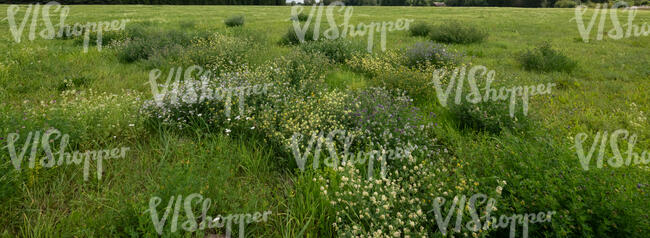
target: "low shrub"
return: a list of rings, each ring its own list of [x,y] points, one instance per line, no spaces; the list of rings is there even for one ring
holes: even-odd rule
[[[208,33],[204,31],[197,31],[193,33],[188,33],[176,30],[162,30],[140,25],[136,26],[127,32],[128,38],[113,45],[117,50],[118,58],[123,62],[129,63],[140,61],[148,68],[159,68],[198,65],[205,68],[216,69],[215,73],[236,71],[248,62],[247,52],[254,48],[247,35],[243,38],[230,36],[244,31],[233,30],[229,35],[218,33]]]
[[[414,99],[418,103],[424,103],[435,97],[435,94],[429,85],[431,81],[431,73],[426,70],[423,72],[412,70],[407,67],[402,66],[377,75],[372,79],[373,85],[384,87],[391,89],[397,89],[404,90],[408,96]]]
[[[484,41],[487,38],[488,34],[483,30],[478,29],[477,27],[465,24],[455,21],[450,21],[452,22],[445,23],[432,28],[429,37],[432,40],[437,42],[448,43],[466,44],[477,43]]]
[[[118,58],[123,62],[127,63],[131,63],[141,59],[146,59],[154,52],[149,46],[147,41],[143,39],[129,39],[120,44],[120,48],[118,51]]]
[[[212,128],[226,128],[230,130],[240,130],[252,127],[254,122],[249,120],[256,114],[256,110],[264,97],[264,93],[248,94],[244,95],[242,90],[233,90],[228,93],[223,89],[234,89],[238,87],[250,87],[266,83],[269,78],[267,73],[260,71],[245,71],[234,73],[225,73],[214,78],[203,76],[198,80],[194,79],[184,79],[180,82],[173,82],[160,94],[154,96],[154,100],[149,100],[144,103],[140,113],[147,119],[149,125],[160,125],[183,129],[194,126],[202,126],[206,125]],[[262,90],[262,87],[258,86],[256,91],[268,91],[268,85],[266,90]],[[246,102],[239,103],[245,97]]]
[[[318,92],[324,88],[325,83],[324,79],[328,71],[331,67],[331,61],[321,54],[319,53],[313,54],[309,54],[303,51],[294,51],[287,55],[283,56],[278,59],[273,61],[270,66],[273,70],[271,76],[273,82],[280,84],[287,84],[306,95]]]
[[[504,131],[521,132],[526,132],[531,128],[531,123],[527,116],[523,114],[522,110],[515,110],[514,118],[510,116],[508,101],[494,101],[480,102],[475,104],[462,99],[460,104],[449,103],[449,106],[451,115],[455,120],[459,128],[463,130],[470,130],[480,132],[486,132],[494,134],[498,134]]]
[[[319,52],[335,62],[342,63],[356,55],[362,54],[364,51],[363,45],[357,42],[339,38],[334,40],[327,40],[308,42],[299,46],[304,51],[310,53]]]
[[[128,38],[117,43],[116,46],[119,48],[118,53],[118,58],[124,62],[130,63],[139,60],[147,60],[150,56],[154,55],[156,51],[176,45],[183,47],[189,45],[193,37],[192,35],[176,30],[164,30],[140,27],[138,27],[128,31]]]
[[[303,22],[308,20],[309,16],[301,12],[300,14],[292,16],[291,19],[292,21],[296,21]]]
[[[632,6],[635,5],[633,1],[631,5],[629,2],[630,1],[615,1],[611,6],[613,7],[611,8],[622,9],[627,8]]]
[[[562,53],[552,48],[551,44],[547,42],[539,47],[531,50],[528,50],[519,56],[519,60],[525,70],[533,71],[548,72],[554,71],[565,72],[570,72],[574,70],[577,66],[577,62],[571,59]]]
[[[301,38],[300,36],[300,32],[296,32],[296,28],[293,26],[291,26],[285,35],[283,35],[279,43],[282,45],[287,45],[298,44],[310,41],[315,41],[314,33],[313,28],[309,28],[305,30],[304,34]]]
[[[236,16],[232,16],[226,19],[224,22],[227,27],[234,27],[243,26],[244,24],[244,16],[242,15],[238,15]]]
[[[372,146],[372,143],[378,143],[387,148],[404,148],[410,143],[420,146],[418,153],[426,154],[429,157],[433,153],[426,148],[433,148],[430,140],[433,136],[429,130],[433,125],[414,104],[412,99],[401,90],[373,87],[358,91],[353,93],[353,101],[350,106],[346,107],[351,120],[351,125],[347,127],[364,133],[358,135],[358,139],[363,145]]]
[[[199,65],[206,68],[213,69],[213,73],[219,75],[224,72],[230,72],[241,71],[246,64],[248,64],[249,58],[247,53],[255,47],[249,40],[225,35],[220,33],[215,33],[206,38],[195,38],[191,41],[191,45],[185,51],[180,53],[183,57],[171,63],[175,65]]]
[[[413,36],[428,36],[430,33],[432,29],[432,25],[422,22],[416,22],[415,24],[410,27],[409,31],[412,37]]]
[[[443,45],[427,41],[428,42],[418,42],[412,46],[406,49],[405,55],[406,61],[406,65],[410,67],[416,67],[426,65],[431,65],[440,66],[453,64],[457,62],[457,57],[455,53],[451,52]]]
[[[563,0],[556,2],[554,5],[555,8],[575,8],[577,5],[575,1],[571,0]]]

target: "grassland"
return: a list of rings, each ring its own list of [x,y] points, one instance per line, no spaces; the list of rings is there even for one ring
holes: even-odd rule
[[[143,60],[128,63],[120,60],[120,46],[106,48],[100,52],[91,47],[87,54],[74,40],[13,41],[7,22],[0,23],[0,136],[3,149],[0,155],[0,237],[157,237],[148,210],[150,197],[161,196],[163,206],[171,196],[199,193],[215,202],[211,212],[215,214],[230,214],[272,210],[269,222],[251,224],[246,227],[246,237],[323,237],[346,236],[331,228],[339,210],[324,201],[316,178],[336,176],[334,170],[299,172],[292,157],[277,144],[271,142],[265,133],[224,133],[223,127],[194,126],[184,130],[150,125],[140,113],[141,102],[152,97],[148,79],[151,68],[167,69],[182,65],[183,59],[156,64]],[[500,186],[497,214],[519,214],[543,211],[557,211],[551,222],[530,226],[531,237],[644,237],[649,233],[650,175],[647,165],[583,170],[573,147],[575,134],[626,129],[639,135],[638,148],[650,151],[650,128],[645,113],[650,110],[650,37],[634,37],[623,39],[582,42],[576,26],[573,9],[377,7],[355,7],[351,23],[391,21],[402,17],[435,24],[456,20],[482,28],[490,34],[484,42],[466,45],[448,44],[449,49],[464,53],[463,64],[483,65],[497,72],[497,84],[505,86],[555,83],[559,86],[549,95],[534,97],[526,120],[533,125],[531,130],[490,133],[463,128],[448,109],[440,106],[434,93],[415,99],[423,114],[435,113],[433,132],[441,147],[450,154],[444,158],[420,158],[450,171],[427,185],[434,197],[443,194],[450,200],[455,194],[494,193],[495,187]],[[284,46],[277,43],[290,25],[291,7],[229,6],[70,6],[69,23],[130,18],[129,25],[148,24],[158,31],[219,32],[230,37],[245,37],[249,42],[244,61],[252,68],[263,68],[298,50],[296,46]],[[132,149],[127,158],[106,162],[102,180],[83,181],[81,165],[15,170],[5,149],[7,133],[16,132],[24,137],[30,131],[45,130],[52,127],[70,135],[75,150],[127,146]],[[524,70],[517,60],[518,55],[545,42],[577,61],[579,67],[573,72],[538,73]],[[366,74],[345,63],[333,63],[318,67],[330,88],[357,90],[381,85],[376,76]],[[387,47],[391,50],[403,49],[425,39],[397,31],[389,33]],[[210,229],[193,233],[171,232],[166,225],[164,237],[197,237],[224,233],[224,229]],[[225,18],[239,14],[246,16],[243,29],[226,28],[223,23]],[[429,216],[422,221],[433,238],[441,236],[433,218]],[[635,23],[650,22],[650,11],[639,11]],[[507,228],[480,234],[489,237],[506,237]],[[370,227],[375,221],[349,219],[346,223]],[[415,212],[411,208],[395,206],[388,212]],[[67,87],[63,81],[80,78],[80,83]],[[5,18],[7,5],[1,5],[0,19]],[[430,209],[430,201],[420,207]],[[303,62],[317,62],[305,57]],[[375,49],[376,57],[384,57]],[[280,121],[288,118],[278,114]]]

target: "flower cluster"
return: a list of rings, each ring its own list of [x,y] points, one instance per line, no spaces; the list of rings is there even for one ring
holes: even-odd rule
[[[371,88],[356,93],[353,101],[348,109],[351,118],[352,128],[361,132],[361,141],[371,144],[377,143],[391,148],[404,147],[407,143],[412,142],[421,147],[417,149],[421,152],[429,152],[430,130],[434,125],[432,122],[426,123],[426,118],[422,116],[419,108],[415,107],[412,102],[413,100],[401,92],[392,93],[391,91],[381,88]]]
[[[336,170],[338,176],[334,178],[318,178],[318,182],[325,184],[321,187],[322,194],[327,197],[330,203],[336,209],[336,222],[331,224],[340,237],[428,237],[427,232],[428,227],[425,208],[422,207],[423,199],[412,195],[420,193],[425,189],[425,182],[436,175],[427,171],[414,157],[404,158],[410,166],[389,172],[388,177],[368,180],[358,168],[351,164],[340,167]]]
[[[210,79],[204,76],[200,80],[186,79],[181,82],[174,82],[170,89],[159,95],[154,95],[154,99],[145,102],[142,109],[142,114],[149,118],[168,126],[174,126],[182,129],[195,123],[204,123],[211,126],[224,126],[226,132],[231,132],[231,127],[254,128],[255,124],[251,119],[255,117],[258,106],[266,102],[264,98],[273,86],[269,83],[263,84],[263,80],[269,77],[262,72],[246,70],[241,72],[225,73],[215,79]],[[238,123],[231,124],[234,118]]]

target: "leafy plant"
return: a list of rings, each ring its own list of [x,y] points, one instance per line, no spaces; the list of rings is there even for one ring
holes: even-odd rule
[[[235,15],[237,16],[232,16],[226,19],[224,22],[227,27],[234,27],[243,26],[245,21],[243,15]]]
[[[297,21],[301,22],[308,21],[306,20],[310,17],[304,13],[302,13],[302,12],[297,15],[292,16],[291,19],[293,21]]]
[[[488,36],[487,32],[478,28],[474,26],[458,22],[459,21],[451,21],[437,26],[432,28],[429,37],[433,41],[445,43],[451,43],[464,44],[479,43],[485,40]]]
[[[407,66],[414,67],[426,65],[433,65],[440,66],[452,64],[456,62],[456,54],[451,52],[443,45],[428,41],[426,42],[418,42],[411,47],[407,48],[405,53],[406,61]]]
[[[577,62],[571,59],[562,53],[552,48],[549,42],[544,42],[540,47],[530,50],[528,50],[519,56],[519,60],[522,65],[524,69],[531,71],[550,72],[552,71],[569,72],[573,71],[577,66]]]
[[[308,42],[300,45],[300,48],[304,51],[310,53],[319,52],[335,62],[342,63],[356,55],[364,53],[363,45],[357,42],[339,38],[334,40],[327,40]]]
[[[315,41],[313,28],[309,28],[304,31],[304,35],[300,36],[300,32],[296,32],[297,29],[293,26],[290,26],[286,34],[281,37],[280,44],[285,45],[299,44],[302,43],[310,41]]]
[[[176,45],[182,47],[189,45],[193,36],[184,32],[176,30],[163,30],[151,28],[137,27],[130,30],[126,39],[117,43],[118,51],[118,58],[124,62],[130,63],[139,60],[146,60],[157,52],[166,48],[170,48]]]
[[[574,8],[578,5],[577,4],[575,1],[571,0],[561,0],[557,2],[554,5],[555,8]]]
[[[433,26],[431,24],[423,22],[416,22],[416,23],[409,28],[409,29],[411,36],[428,36],[432,30]]]
[[[515,111],[514,117],[510,117],[509,106],[505,101],[494,101],[480,102],[475,104],[462,99],[461,104],[452,104],[449,106],[451,115],[455,120],[459,128],[463,130],[471,130],[479,132],[486,132],[494,134],[498,134],[507,130],[515,132],[523,131],[524,132],[530,129],[531,123],[526,115],[520,110]]]

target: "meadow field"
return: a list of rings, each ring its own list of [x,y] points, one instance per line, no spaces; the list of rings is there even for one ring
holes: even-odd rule
[[[88,50],[84,53],[83,36],[65,35],[47,39],[41,35],[46,23],[24,17],[27,7],[23,4],[10,20],[10,4],[0,6],[0,82],[0,237],[537,237],[647,237],[650,232],[650,127],[647,117],[650,106],[650,35],[596,39],[598,20],[587,43],[581,37],[574,9],[385,7],[354,7],[349,24],[392,22],[411,18],[409,29],[388,31],[383,52],[380,33],[374,34],[372,52],[367,52],[368,35],[295,43],[291,6],[198,6],[70,5],[66,24],[109,21],[126,19],[124,29],[103,32],[101,52],[93,42],[98,36],[90,33]],[[440,78],[444,89],[455,81],[451,73],[482,66],[494,72],[492,88],[536,86],[539,95],[530,96],[525,114],[520,100],[510,112],[511,98],[469,103],[470,85],[448,87],[446,104],[435,84]],[[650,10],[637,10],[633,23],[639,26],[650,24]],[[9,22],[15,20],[18,26],[27,19],[19,43]],[[229,17],[243,15],[243,25],[228,27]],[[206,98],[198,92],[215,85],[221,88]],[[628,23],[629,10],[617,10],[621,23]],[[343,163],[346,158],[365,154],[367,160]],[[335,7],[336,24],[343,24],[344,14]],[[323,12],[321,32],[331,27]],[[478,78],[479,89],[485,88],[486,72]],[[182,82],[165,92],[158,86],[171,85],[177,80]],[[51,13],[53,25],[59,23],[59,13]],[[592,8],[584,17],[587,24],[595,12]],[[28,39],[32,26],[36,29],[33,40]],[[489,218],[512,217],[495,223]],[[604,22],[606,35],[613,22]]]

